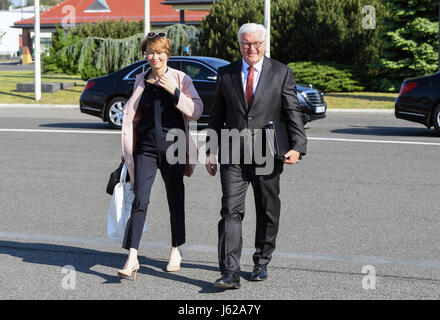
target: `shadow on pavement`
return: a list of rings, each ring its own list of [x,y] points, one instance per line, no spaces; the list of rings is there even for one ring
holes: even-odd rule
[[[346,134],[359,135],[384,136],[397,137],[395,136],[408,137],[440,137],[434,129],[428,129],[425,127],[421,128],[401,127],[393,127],[371,126],[353,126],[352,124],[351,128],[340,129],[332,130],[332,133]]]
[[[128,255],[116,253],[62,245],[41,243],[31,243],[8,241],[0,240],[0,255],[8,255],[21,258],[23,262],[42,265],[57,266],[61,268],[70,265],[74,267],[77,272],[97,276],[105,280],[102,284],[109,284],[120,283],[125,280],[117,275],[117,270],[123,267],[123,266]],[[223,291],[214,287],[212,282],[189,278],[178,273],[169,273],[165,271],[159,271],[155,269],[165,270],[168,261],[166,261],[139,256],[140,268],[138,272],[138,276],[143,274],[193,285],[200,288],[199,293],[214,293]],[[182,263],[181,268],[197,269],[211,271],[218,271],[218,268],[206,265],[191,263]],[[112,274],[102,273],[91,269],[98,265],[108,267],[113,269]]]

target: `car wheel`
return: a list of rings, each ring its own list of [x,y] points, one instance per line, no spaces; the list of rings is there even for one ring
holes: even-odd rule
[[[440,134],[440,104],[434,108],[434,110],[432,116],[432,122],[438,134]]]
[[[127,101],[127,99],[123,97],[115,97],[108,103],[107,108],[107,120],[109,124],[112,128],[119,129],[123,128],[122,127],[123,116],[125,108]]]

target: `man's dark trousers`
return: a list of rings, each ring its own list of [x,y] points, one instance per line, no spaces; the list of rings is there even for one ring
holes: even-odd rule
[[[221,272],[226,271],[240,271],[240,260],[242,248],[242,222],[244,218],[246,193],[250,183],[252,185],[255,199],[256,217],[255,252],[253,258],[255,264],[267,265],[271,259],[274,250],[276,245],[276,237],[278,232],[280,212],[281,205],[279,197],[280,189],[280,175],[283,170],[283,162],[279,160],[275,160],[273,173],[266,175],[260,175],[256,174],[256,166],[252,164],[220,164],[220,170],[223,196],[222,197],[221,219],[218,225],[219,243],[218,247],[219,259],[219,264]]]

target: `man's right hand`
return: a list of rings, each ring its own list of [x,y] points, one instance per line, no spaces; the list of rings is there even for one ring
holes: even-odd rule
[[[206,158],[206,162],[205,166],[208,172],[211,176],[215,176],[215,175],[217,171],[217,161],[215,156],[210,154],[209,156],[207,153]]]

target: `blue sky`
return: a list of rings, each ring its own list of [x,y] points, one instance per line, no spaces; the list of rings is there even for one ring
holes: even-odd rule
[[[16,5],[21,5],[21,0],[10,0],[13,5],[18,6]],[[24,1],[26,5],[26,0],[24,0]]]

